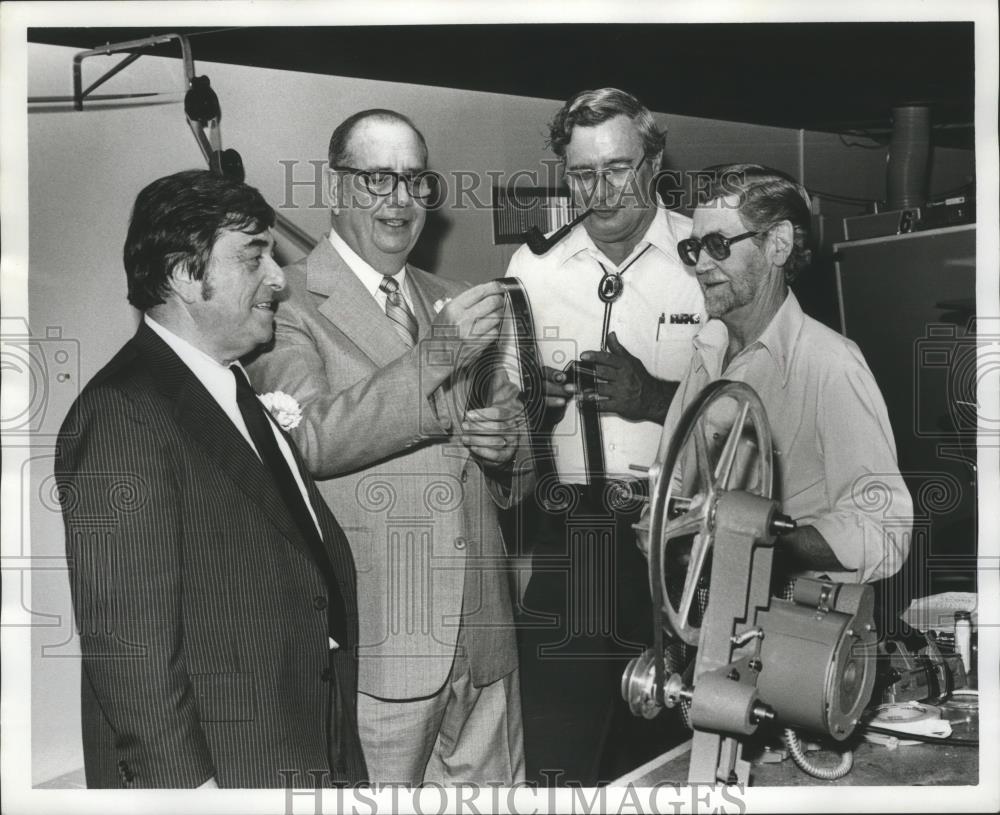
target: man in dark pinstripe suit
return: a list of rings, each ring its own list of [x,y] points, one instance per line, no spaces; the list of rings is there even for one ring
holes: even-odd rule
[[[85,766],[88,787],[309,787],[366,781],[366,766],[356,730],[357,612],[354,563],[341,529],[316,490],[293,445],[253,395],[237,360],[272,337],[276,294],[284,288],[284,275],[272,258],[274,213],[255,189],[204,171],[189,171],[157,180],[138,195],[124,249],[129,301],[144,314],[137,333],[82,391],[59,435],[56,468],[65,523],[72,592],[83,657],[82,707]]]

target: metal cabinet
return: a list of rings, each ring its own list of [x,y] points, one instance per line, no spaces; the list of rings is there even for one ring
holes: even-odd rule
[[[894,432],[901,469],[914,500],[915,520],[910,560],[902,576],[902,590],[912,597],[947,590],[974,590],[976,542],[976,504],[977,344],[989,340],[975,320],[976,272],[975,224],[865,240],[838,243],[834,246],[841,332],[859,345],[883,393]]]

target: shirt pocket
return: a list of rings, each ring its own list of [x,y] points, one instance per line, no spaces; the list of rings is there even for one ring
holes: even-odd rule
[[[680,337],[662,338],[655,343],[652,374],[660,379],[675,381],[681,381],[688,370],[694,349],[691,336]]]
[[[190,677],[201,721],[216,722],[250,721],[255,718],[255,706],[254,681],[251,675],[240,673],[208,673],[195,674]]]

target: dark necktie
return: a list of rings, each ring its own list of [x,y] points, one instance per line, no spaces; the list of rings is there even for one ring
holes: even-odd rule
[[[396,331],[407,345],[412,348],[416,343],[418,332],[418,326],[416,320],[400,290],[399,285],[393,277],[384,276],[379,288],[386,293],[386,315],[391,320]]]
[[[345,608],[333,568],[301,491],[276,441],[269,416],[256,395],[242,369],[235,365],[230,367],[236,382],[237,404],[251,438],[261,458],[298,529],[307,543],[313,559],[323,575],[329,593],[328,612],[328,623],[330,634],[341,646],[345,643]]]

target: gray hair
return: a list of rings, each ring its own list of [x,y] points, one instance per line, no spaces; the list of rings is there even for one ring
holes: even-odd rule
[[[782,268],[786,283],[791,284],[800,272],[810,264],[812,252],[809,246],[811,227],[811,209],[810,198],[804,187],[786,173],[756,164],[741,163],[711,167],[706,170],[712,177],[698,205],[703,205],[715,200],[731,196],[737,197],[739,216],[748,229],[763,232],[781,221],[788,220],[793,228],[793,247]]]

